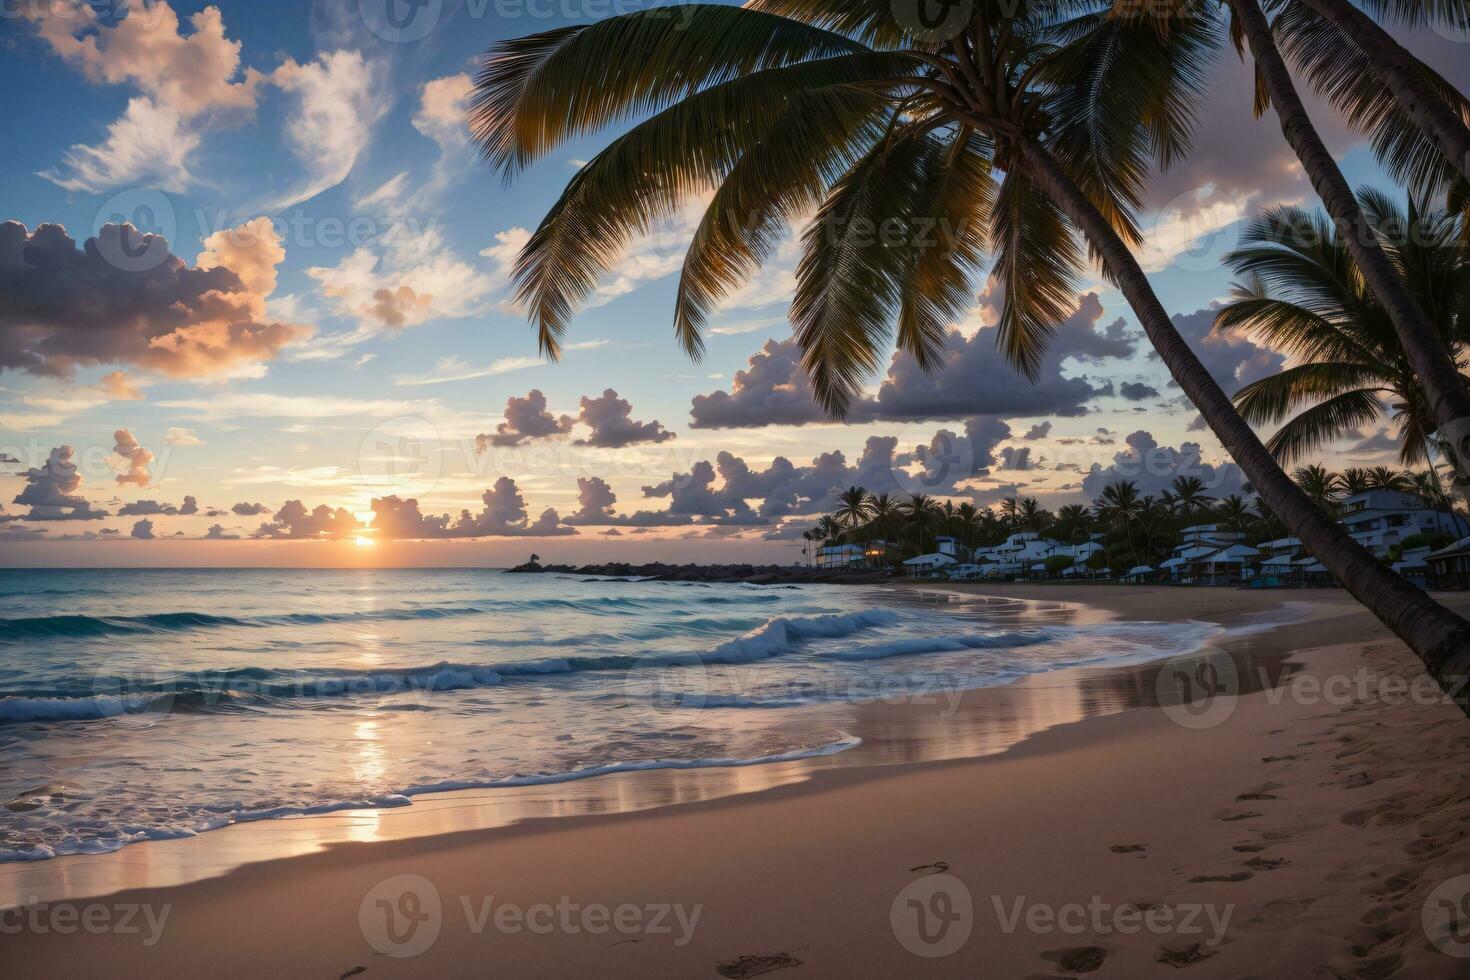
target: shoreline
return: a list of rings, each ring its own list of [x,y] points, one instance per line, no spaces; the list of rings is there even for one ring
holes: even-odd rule
[[[995,683],[952,685],[955,679],[939,674],[932,694],[916,699],[854,698],[794,707],[808,719],[825,719],[844,736],[839,740],[775,756],[737,759],[654,760],[527,777],[509,777],[496,783],[395,792],[385,804],[322,803],[303,811],[247,817],[195,832],[140,839],[111,850],[0,863],[0,908],[30,901],[66,901],[103,896],[136,885],[127,855],[144,846],[152,856],[145,887],[176,887],[226,874],[248,864],[294,858],[345,842],[399,840],[471,830],[491,830],[542,817],[545,794],[557,793],[562,808],[571,800],[585,811],[637,812],[665,805],[661,793],[634,789],[631,803],[621,789],[602,789],[605,783],[619,778],[657,781],[676,774],[685,788],[679,799],[716,799],[803,781],[826,769],[864,768],[913,762],[913,754],[897,759],[845,731],[852,721],[844,716],[874,703],[881,708],[936,707],[939,719],[917,712],[925,732],[915,738],[919,758],[979,757],[1003,751],[1036,731],[945,733],[940,722],[966,699],[982,698],[985,692],[1020,685],[1023,700],[1038,684],[1115,687],[1131,692],[1141,689],[1136,675],[1168,657],[1161,656],[1133,662],[1088,664],[1045,670]],[[1011,596],[966,583],[924,582],[889,578],[882,584],[885,590],[906,594],[906,600],[941,596],[966,604],[991,599],[1025,608],[1024,618],[1066,610],[1075,626],[1127,620],[1121,610],[1030,595],[1031,586],[1013,586]],[[1108,711],[1138,706],[1132,692]],[[1284,607],[1269,600],[1256,605],[1267,614]],[[752,775],[731,779],[732,770],[752,770]],[[1237,618],[1243,611],[1236,607],[1220,619]],[[986,709],[1005,717],[1008,707]],[[1298,612],[1291,619],[1311,618]]]
[[[865,749],[881,760],[858,765],[770,764],[745,770],[661,771],[603,776],[527,794],[541,810],[513,825],[477,830],[469,816],[489,808],[473,794],[439,807],[423,802],[398,811],[361,811],[349,818],[378,824],[420,819],[459,831],[381,839],[377,825],[310,855],[253,863],[187,886],[116,893],[109,899],[171,905],[174,915],[162,941],[147,949],[123,935],[75,936],[60,944],[54,934],[26,932],[4,939],[15,964],[87,976],[86,963],[109,963],[108,976],[221,968],[205,951],[236,951],[242,976],[268,968],[335,976],[361,965],[371,973],[478,975],[488,954],[520,976],[550,976],[578,968],[606,975],[715,975],[715,966],[749,954],[781,954],[804,961],[813,976],[848,975],[879,963],[889,972],[935,967],[938,975],[973,975],[978,965],[1016,976],[1048,969],[1038,935],[985,935],[943,960],[918,960],[898,942],[888,920],[890,901],[916,875],[904,869],[942,861],[975,892],[976,933],[994,925],[980,886],[1065,896],[1088,889],[1133,891],[1114,900],[1139,901],[1169,883],[1137,874],[1195,860],[1161,858],[1162,842],[1192,836],[1196,848],[1225,851],[1213,863],[1232,862],[1228,841],[1258,818],[1218,824],[1221,805],[1239,806],[1231,777],[1262,786],[1278,777],[1256,771],[1272,746],[1320,724],[1319,706],[1270,702],[1270,691],[1240,694],[1228,720],[1208,730],[1184,728],[1148,702],[1160,670],[1158,663],[1125,668],[1073,668],[968,692],[953,718],[917,705],[871,705],[858,712]],[[494,893],[525,901],[559,895],[604,900],[672,896],[705,909],[692,941],[677,948],[653,935],[612,947],[607,937],[466,932],[449,895]],[[1409,669],[1401,649],[1347,599],[1313,621],[1230,637],[1223,645],[1251,668],[1281,669],[1300,658],[1305,676],[1353,663],[1365,641],[1385,663]],[[427,877],[445,897],[444,934],[418,957],[398,959],[373,951],[357,921],[359,902],[391,872]],[[1193,976],[1240,976],[1241,952],[1265,943],[1249,929],[1191,968]],[[1104,975],[1149,975],[1136,938],[1108,935]],[[110,862],[122,871],[156,865],[171,842],[135,844],[116,855],[47,861]],[[1198,882],[1201,891],[1249,895],[1294,875],[1284,865],[1240,881]],[[1172,601],[1169,619],[1188,619],[1211,594],[1235,597],[1234,609],[1271,608],[1286,596],[1252,604],[1227,590],[1190,590],[1191,602]],[[653,806],[598,813],[596,799],[560,800],[567,788],[600,783],[610,797]],[[1160,598],[1139,588],[1124,602],[1104,604],[1119,618]],[[272,949],[263,930],[266,922],[283,933]],[[1062,601],[1097,604],[1091,589]],[[271,822],[294,832],[312,818]],[[1136,843],[1146,850],[1120,855],[1108,849]],[[1242,742],[1266,748],[1243,759]],[[1312,954],[1328,956],[1324,935]],[[234,829],[204,835],[216,841]]]

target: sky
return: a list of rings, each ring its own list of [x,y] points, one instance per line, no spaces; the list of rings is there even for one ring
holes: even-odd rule
[[[671,332],[677,274],[703,200],[633,243],[572,323],[563,360],[548,364],[510,293],[510,262],[568,180],[616,131],[563,145],[508,184],[477,160],[463,116],[478,62],[494,42],[639,8],[635,0],[235,0],[208,5],[177,0],[0,0],[0,137],[0,565],[507,565],[535,552],[547,560],[800,561],[802,531],[848,484],[992,504],[1009,495],[1037,496],[1047,507],[1087,500],[1120,476],[1154,493],[1179,474],[1200,476],[1217,496],[1240,491],[1243,479],[1157,361],[1122,298],[1095,274],[1085,280],[1034,385],[1011,371],[994,348],[997,290],[983,280],[935,375],[896,354],[844,425],[827,420],[812,400],[786,318],[799,251],[794,231],[767,266],[719,308],[701,362],[683,356]],[[1245,338],[1211,333],[1215,305],[1228,297],[1232,277],[1219,259],[1235,245],[1241,223],[1264,206],[1316,202],[1273,117],[1252,118],[1249,69],[1229,50],[1220,54],[1192,155],[1151,182],[1140,258],[1177,325],[1227,392],[1282,368],[1284,357]],[[1325,104],[1307,102],[1351,183],[1393,188],[1360,137],[1346,131]],[[1324,451],[1333,466],[1391,463],[1394,441],[1379,425]],[[1465,89],[1470,83],[1463,38],[1418,34],[1405,42]]]

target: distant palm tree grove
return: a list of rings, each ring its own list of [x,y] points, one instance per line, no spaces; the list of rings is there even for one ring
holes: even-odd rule
[[[1211,524],[1253,546],[1289,537],[1288,529],[1257,496],[1237,494],[1212,497],[1199,477],[1178,477],[1159,494],[1142,494],[1135,481],[1121,480],[1108,484],[1090,505],[1068,504],[1050,512],[1034,497],[1008,497],[991,507],[979,507],[968,501],[957,504],[918,493],[896,501],[855,486],[840,492],[836,512],[820,516],[802,535],[804,560],[813,565],[823,552],[854,544],[864,549],[862,564],[901,571],[905,560],[936,551],[940,537],[954,540],[964,553],[979,553],[997,546],[1017,532],[1030,532],[1069,546],[1095,541],[1103,546],[1082,562],[1094,577],[1124,578],[1134,568],[1159,565],[1183,542],[1185,529]],[[1372,490],[1389,490],[1419,496],[1430,509],[1464,516],[1463,504],[1456,504],[1433,469],[1413,473],[1381,466],[1333,472],[1315,463],[1296,469],[1292,478],[1326,515],[1337,517],[1346,498]],[[1452,545],[1459,536],[1447,530],[1409,534],[1383,550],[1382,560],[1390,564],[1408,550]],[[1044,573],[1026,569],[1021,574],[1028,579],[1056,577],[1075,563],[1069,558],[1049,563]]]

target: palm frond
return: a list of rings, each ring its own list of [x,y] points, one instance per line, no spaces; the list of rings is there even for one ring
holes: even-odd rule
[[[509,177],[566,140],[595,131],[615,122],[649,115],[710,87],[765,69],[867,50],[852,39],[791,19],[745,8],[711,4],[691,4],[674,7],[660,6],[604,19],[593,24],[564,27],[497,44],[478,70],[469,126],[488,163]]]
[[[906,248],[890,247],[879,232],[890,219],[906,219],[921,191],[920,173],[928,157],[943,150],[927,133],[913,132],[906,136],[882,139],[835,184],[802,237],[803,253],[797,268],[797,286],[790,315],[817,401],[831,414],[840,418],[880,364],[892,336],[893,318],[910,253]]]
[[[999,320],[997,343],[1009,362],[1033,380],[1039,377],[1045,352],[1058,324],[1073,312],[1076,301],[1075,277],[1082,260],[1081,251],[1064,214],[1026,172],[1012,168],[1001,183],[994,208],[990,242],[995,258],[993,273],[1006,291]]]
[[[1346,433],[1381,417],[1381,407],[1374,390],[1356,390],[1345,392],[1305,410],[1288,421],[1266,442],[1267,448],[1278,460],[1286,463],[1318,450]]]

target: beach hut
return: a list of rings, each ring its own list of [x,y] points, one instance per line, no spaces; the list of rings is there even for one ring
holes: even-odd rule
[[[932,553],[905,560],[903,564],[906,570],[914,578],[931,578],[938,577],[946,567],[958,564],[957,559],[953,556],[941,553]]]
[[[1146,565],[1138,565],[1130,569],[1124,577],[1125,581],[1136,583],[1142,583],[1150,580],[1157,574],[1153,567]]]

